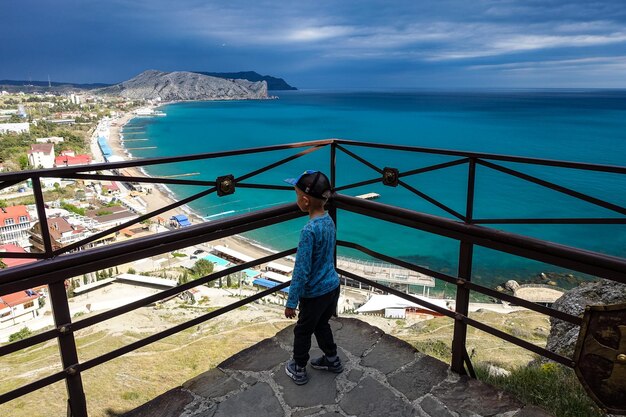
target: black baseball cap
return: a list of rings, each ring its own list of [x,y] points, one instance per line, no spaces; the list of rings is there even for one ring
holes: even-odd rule
[[[331,191],[330,181],[326,175],[319,171],[307,170],[302,173],[298,178],[290,178],[283,180],[287,183],[295,186],[306,194],[319,199],[326,199],[330,197]]]

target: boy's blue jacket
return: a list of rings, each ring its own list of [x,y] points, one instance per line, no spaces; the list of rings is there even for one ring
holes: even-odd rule
[[[295,309],[300,298],[310,298],[323,295],[337,288],[340,284],[339,279],[334,267],[334,251],[336,239],[335,224],[327,213],[309,221],[304,227],[301,233],[296,256],[296,260],[289,291],[286,307]]]

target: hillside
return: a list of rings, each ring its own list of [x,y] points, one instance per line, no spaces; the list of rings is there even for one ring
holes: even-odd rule
[[[155,70],[148,70],[131,79],[115,85],[92,91],[97,94],[118,96],[130,99],[159,99],[165,101],[206,100],[230,100],[253,99],[268,99],[267,88],[267,83],[263,81],[257,82],[252,82],[245,80],[230,80],[189,72],[180,71],[172,72],[163,72]]]

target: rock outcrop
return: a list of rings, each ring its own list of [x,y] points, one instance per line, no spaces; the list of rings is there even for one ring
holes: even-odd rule
[[[122,96],[129,99],[148,100],[176,101],[199,100],[231,100],[254,99],[264,99],[268,98],[266,81],[254,82],[243,80],[230,80],[218,78],[191,72],[178,71],[174,72],[163,72],[155,70],[148,70],[129,80],[116,85],[93,91],[98,94]]]
[[[626,303],[626,285],[608,280],[602,279],[597,282],[585,283],[567,292],[562,296],[553,304],[553,308],[575,316],[582,316],[587,305],[604,305]],[[546,348],[561,355],[572,358],[580,329],[580,327],[564,321],[555,318],[551,318],[551,329],[548,338]]]
[[[214,77],[230,79],[242,79],[254,82],[257,81],[267,81],[268,90],[297,90],[297,88],[290,85],[283,79],[281,78],[258,74],[257,72],[251,71],[247,71],[227,73],[209,72],[193,71],[198,73]]]

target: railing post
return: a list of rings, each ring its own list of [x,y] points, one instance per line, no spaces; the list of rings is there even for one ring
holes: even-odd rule
[[[334,191],[336,184],[336,143],[333,141],[330,145],[330,175],[331,189]],[[331,218],[335,224],[337,230],[337,211],[336,206],[332,200],[328,203],[328,211]],[[335,269],[337,266],[337,247],[335,244],[334,253],[334,261]]]
[[[78,358],[74,335],[71,329],[71,318],[66,290],[65,288],[64,281],[59,281],[49,284],[50,299],[55,325],[59,332],[58,343],[63,367],[67,375],[65,379],[70,409],[67,414],[76,417],[87,417],[86,399],[83,388],[82,379],[78,365]]]
[[[42,241],[46,258],[49,258],[53,256],[53,250],[45,209],[45,203],[41,183],[39,177],[33,177],[32,181],[37,213],[39,220],[39,224],[41,232]]]
[[[458,274],[459,280],[457,284],[455,309],[456,314],[452,347],[452,353],[451,370],[459,374],[466,374],[464,366],[464,362],[466,354],[466,346],[467,324],[463,321],[463,317],[468,317],[469,307],[470,290],[463,285],[464,280],[470,281],[472,272],[473,250],[473,244],[463,241],[460,244]],[[465,223],[470,225],[473,221],[473,212],[475,181],[476,158],[470,158],[468,170],[468,181]]]

